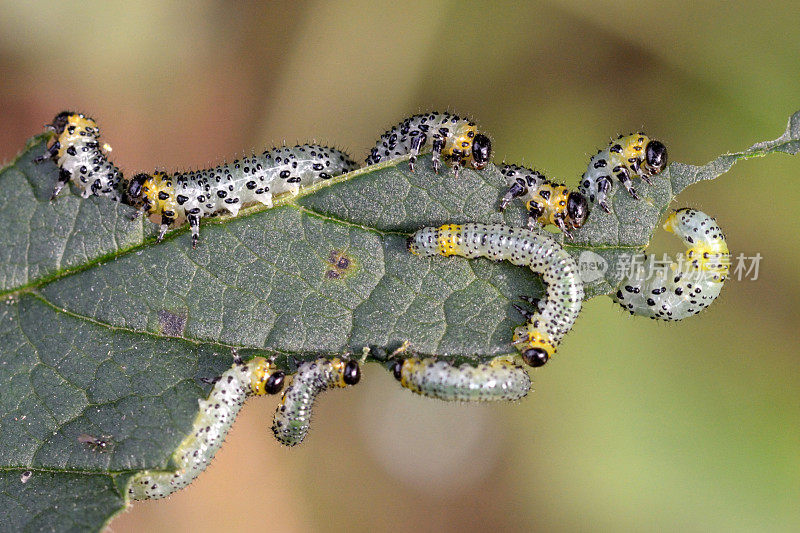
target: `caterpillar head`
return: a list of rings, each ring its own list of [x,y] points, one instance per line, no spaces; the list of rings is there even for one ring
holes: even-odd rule
[[[250,389],[249,393],[255,395],[263,395],[268,394],[273,395],[278,393],[282,390],[285,379],[285,373],[279,369],[272,363],[262,358],[258,357],[248,362],[247,366],[250,373]]]
[[[468,165],[472,168],[479,170],[484,169],[491,159],[491,140],[485,135],[477,132],[477,125],[473,122],[464,122],[453,131],[453,135],[449,138],[442,154],[448,159],[452,161],[458,161],[464,166]]]
[[[572,228],[577,229],[583,226],[588,216],[589,212],[588,202],[585,196],[578,192],[570,192],[567,202],[567,221]]]
[[[645,159],[643,165],[645,171],[651,175],[655,175],[661,172],[666,167],[668,158],[667,153],[667,149],[665,145],[659,141],[655,140],[650,140],[645,148]]]
[[[478,134],[473,138],[471,151],[472,157],[471,163],[474,168],[479,170],[485,168],[491,158],[491,140],[486,135]]]
[[[334,372],[338,379],[338,384],[335,386],[342,387],[357,384],[360,380],[361,373],[358,361],[335,358],[330,361]]]
[[[126,202],[133,206],[146,212],[150,219],[163,224],[169,224],[175,221],[176,213],[178,206],[172,180],[166,173],[158,171],[151,174],[137,174],[127,183],[125,190]]]
[[[343,370],[342,377],[345,384],[349,385],[353,385],[357,384],[360,380],[360,368],[359,364],[355,361],[350,360],[346,362]]]
[[[128,180],[125,186],[123,202],[138,209],[148,209],[148,198],[145,193],[145,184],[152,178],[149,174],[139,173]]]
[[[58,137],[65,135],[67,139],[83,135],[87,135],[95,137],[99,137],[99,128],[94,120],[80,113],[76,113],[68,111],[63,111],[53,119],[53,123],[45,126],[55,132]]]
[[[51,124],[45,125],[45,128],[49,129],[55,132],[57,136],[63,132],[67,125],[70,117],[77,114],[73,112],[69,111],[63,111],[55,116]]]
[[[540,348],[530,348],[521,353],[521,357],[526,364],[532,367],[539,367],[544,365],[549,359],[549,355],[544,349]]]
[[[544,365],[552,357],[557,348],[551,343],[547,334],[539,330],[538,320],[534,319],[526,324],[515,328],[512,338],[512,342],[517,348],[524,363],[532,367],[539,367]]]

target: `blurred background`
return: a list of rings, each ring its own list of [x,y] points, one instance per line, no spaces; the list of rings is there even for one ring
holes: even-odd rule
[[[409,114],[435,109],[471,114],[494,141],[496,160],[532,164],[573,186],[591,155],[614,135],[640,129],[667,143],[671,160],[696,164],[780,135],[790,114],[800,109],[800,13],[795,0],[777,0],[767,8],[751,2],[570,1],[522,2],[272,2],[265,6],[197,0],[184,5],[144,0],[136,2],[0,2],[0,117],[0,159],[8,161],[63,108],[87,112],[98,120],[115,162],[125,171],[206,166],[250,149],[313,140],[336,144],[362,160],[380,133]],[[416,397],[400,388],[383,368],[369,364],[359,387],[325,395],[318,404],[313,429],[302,447],[283,450],[268,432],[275,398],[249,401],[213,465],[193,485],[165,502],[136,503],[110,525],[113,531],[266,529],[279,531],[456,530],[486,529],[567,531],[582,530],[780,531],[800,528],[800,361],[798,354],[800,157],[777,156],[739,163],[718,181],[698,184],[680,196],[675,206],[693,205],[718,218],[734,254],[763,255],[758,280],[730,281],[711,310],[676,325],[627,316],[607,298],[591,300],[553,365],[536,374],[535,392],[519,405],[452,405]],[[650,251],[678,251],[678,242],[659,233]]]

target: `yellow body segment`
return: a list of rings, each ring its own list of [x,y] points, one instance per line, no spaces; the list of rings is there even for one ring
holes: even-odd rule
[[[97,131],[98,127],[94,120],[77,113],[69,116],[66,126],[63,131],[58,137],[57,141],[61,144],[57,154],[58,159],[63,157],[65,152],[68,147],[76,143],[86,137],[86,133],[87,127]]]
[[[535,198],[530,200],[525,204],[529,212],[533,209],[542,212],[535,220],[542,226],[550,225],[554,225],[558,226],[557,219],[563,219],[567,218],[567,201],[569,197],[570,191],[565,185],[554,185],[549,183],[545,183],[540,186],[539,192]]]
[[[259,396],[268,394],[266,387],[267,382],[276,369],[274,365],[261,357],[255,357],[246,364],[251,369],[249,386],[250,390],[250,394]]]
[[[437,242],[437,251],[440,255],[445,256],[462,255],[460,246],[456,236],[462,226],[455,224],[446,224],[439,228],[440,232]]]
[[[533,348],[539,348],[544,350],[547,354],[549,358],[553,356],[556,350],[555,346],[541,330],[537,329],[538,325],[530,322],[515,329],[512,338],[512,342],[521,352]]]
[[[401,386],[408,389],[417,394],[423,394],[420,381],[413,378],[428,361],[420,359],[414,358],[403,361],[401,372],[400,382]]]
[[[463,122],[457,128],[453,134],[447,137],[442,153],[446,160],[451,159],[460,160],[465,167],[472,159],[472,146],[473,140],[477,132],[477,127],[475,123],[471,122]]]
[[[729,272],[730,264],[730,257],[727,243],[724,239],[720,239],[709,242],[705,240],[697,240],[687,249],[686,256],[689,261],[700,270],[714,274],[717,281],[724,282]],[[669,215],[662,227],[668,232],[675,233],[678,226],[678,212],[674,212]]]
[[[349,385],[344,381],[345,372],[345,367],[348,362],[339,358],[335,358],[330,361],[331,366],[336,377],[335,387],[343,388]]]
[[[620,155],[625,161],[628,164],[637,159],[642,160],[644,159],[644,150],[650,140],[647,136],[641,133],[629,135],[618,140],[617,142],[622,148]]]
[[[176,195],[172,180],[165,172],[154,172],[142,186],[142,193],[146,200],[149,206],[147,213],[151,221],[161,224],[163,215],[169,218],[174,218],[178,205],[176,199]],[[176,219],[173,224],[177,226],[183,223],[183,219]]]

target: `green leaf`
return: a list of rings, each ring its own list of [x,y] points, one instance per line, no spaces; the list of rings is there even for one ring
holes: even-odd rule
[[[187,434],[197,411],[197,400],[210,392],[207,381],[231,366],[230,347],[242,348],[245,354],[270,353],[290,372],[296,361],[370,349],[368,360],[379,361],[407,340],[421,353],[435,354],[453,361],[484,360],[511,351],[511,329],[522,321],[510,305],[522,294],[541,295],[541,282],[527,270],[484,260],[421,258],[408,254],[404,243],[410,233],[424,226],[469,221],[523,225],[525,216],[519,204],[500,214],[496,208],[506,186],[497,168],[435,175],[426,156],[412,174],[405,160],[370,167],[310,188],[298,197],[280,199],[272,209],[249,208],[235,218],[220,217],[203,224],[199,248],[192,251],[186,229],[175,231],[161,244],[154,243],[155,225],[130,218],[131,209],[100,198],[81,199],[73,193],[48,201],[58,171],[51,161],[35,165],[33,158],[43,152],[46,137],[35,137],[18,159],[0,173],[0,289],[6,300],[0,308],[0,383],[0,505],[14,529],[98,529],[126,505],[125,483],[139,469],[167,469],[171,454]],[[800,111],[791,118],[787,132],[777,140],[758,144],[745,151],[722,156],[701,167],[673,162],[651,187],[637,183],[643,201],[635,202],[618,186],[610,216],[595,208],[586,224],[565,247],[577,257],[586,250],[601,255],[609,265],[605,276],[587,285],[587,297],[609,293],[618,282],[615,266],[623,255],[642,252],[675,195],[690,184],[725,173],[737,159],[800,150]],[[110,439],[109,449],[101,452],[77,440],[84,433]]]

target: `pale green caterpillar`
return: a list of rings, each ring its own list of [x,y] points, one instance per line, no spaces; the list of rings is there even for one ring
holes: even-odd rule
[[[531,380],[525,369],[506,357],[498,357],[490,362],[475,365],[465,364],[457,367],[448,362],[431,358],[421,359],[414,357],[398,360],[392,363],[390,368],[401,385],[415,393],[426,396],[448,401],[516,401],[527,395],[531,385]]]
[[[730,256],[726,241],[722,231],[713,218],[696,209],[684,208],[670,214],[663,227],[679,236],[687,247],[687,252],[681,261],[674,261],[670,264],[659,265],[646,255],[641,266],[623,280],[613,299],[632,314],[668,321],[678,321],[698,313],[712,303],[720,293],[729,271]]]
[[[536,311],[525,311],[519,308],[527,318],[527,324],[514,329],[513,342],[526,364],[536,367],[544,365],[554,353],[558,344],[572,327],[580,311],[584,294],[583,285],[575,261],[553,238],[524,229],[497,224],[468,223],[463,225],[455,224],[424,228],[415,233],[408,241],[409,250],[414,254],[422,256],[442,255],[447,256],[457,255],[468,258],[484,257],[496,261],[507,260],[513,264],[528,267],[534,272],[540,275],[547,286],[545,298]]]
[[[199,410],[190,433],[178,447],[171,458],[170,470],[160,471],[144,471],[133,476],[128,485],[128,496],[135,500],[164,498],[176,491],[189,485],[207,466],[223,442],[246,398],[251,395],[277,394],[282,388],[285,374],[270,362],[260,357],[244,362],[234,353],[235,362],[232,367],[220,376],[207,399],[199,401]]]
[[[280,443],[289,446],[295,446],[303,441],[309,429],[313,405],[318,394],[330,388],[341,388],[359,383],[360,377],[360,367],[356,361],[337,358],[330,360],[321,358],[300,364],[291,384],[285,391],[281,403],[277,409],[274,418],[272,428],[274,435]]]

